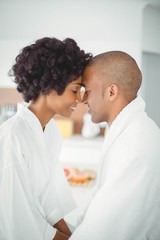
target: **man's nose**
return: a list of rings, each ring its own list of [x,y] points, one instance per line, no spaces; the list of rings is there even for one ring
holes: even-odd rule
[[[85,104],[87,103],[87,94],[88,93],[84,92],[82,98],[81,97],[81,102]]]

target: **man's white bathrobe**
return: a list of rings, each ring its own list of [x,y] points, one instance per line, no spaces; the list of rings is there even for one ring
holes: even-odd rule
[[[147,115],[144,110],[145,106],[144,101],[139,97],[138,97],[124,108],[116,118],[107,132],[105,137],[101,161],[99,184],[99,190],[95,195],[89,206],[85,217],[82,223],[75,231],[70,239],[73,240],[160,240],[160,130],[156,125]]]
[[[55,122],[53,119],[48,123],[43,132],[40,122],[32,112],[28,108],[21,104],[19,104],[17,114],[0,126],[0,240],[52,240],[55,234],[56,229],[52,227],[54,224],[75,207],[63,170],[58,163],[62,140]]]

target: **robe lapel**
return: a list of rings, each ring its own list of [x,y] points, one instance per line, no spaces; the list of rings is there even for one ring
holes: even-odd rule
[[[106,129],[106,132],[104,141],[103,145],[100,159],[100,163],[98,173],[97,187],[99,188],[103,183],[104,181],[104,172],[103,174],[104,164],[106,169],[108,158],[107,160],[107,155],[109,151],[112,146],[121,135],[122,134],[123,134],[125,130],[137,116],[137,114],[144,114],[145,103],[144,103],[143,99],[139,96],[131,102],[118,114],[116,118],[112,124],[110,128]]]

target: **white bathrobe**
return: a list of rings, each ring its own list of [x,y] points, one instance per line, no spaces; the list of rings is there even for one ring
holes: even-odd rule
[[[144,110],[145,106],[144,102],[141,97],[138,97],[124,108],[116,118],[107,132],[104,142],[100,167],[99,190],[95,195],[89,206],[82,224],[77,228],[70,239],[73,240],[160,240],[160,130],[152,120],[147,115]]]
[[[58,162],[62,139],[59,133],[58,127],[53,119],[48,123],[43,132],[40,122],[32,112],[28,108],[21,104],[19,104],[17,114],[0,126],[0,240],[52,240],[56,232],[56,229],[52,227],[54,224],[75,207],[70,190],[63,171]]]

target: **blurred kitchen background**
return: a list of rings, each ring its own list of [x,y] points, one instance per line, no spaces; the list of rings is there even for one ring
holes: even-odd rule
[[[94,55],[104,51],[117,50],[125,51],[132,55],[138,63],[143,73],[143,83],[141,88],[141,92],[147,104],[146,111],[160,127],[160,95],[160,0],[66,0],[0,0],[0,110],[0,123],[12,116],[16,110],[16,103],[22,100],[21,95],[16,91],[15,86],[8,76],[8,72],[14,62],[15,57],[21,48],[39,38],[47,36],[58,38],[62,40],[67,37],[74,38],[80,46]],[[95,126],[91,125],[90,120],[86,114],[86,110],[83,104],[79,104],[77,109],[69,120],[63,119],[57,119],[59,125],[65,138],[64,147],[62,151],[61,160],[65,168],[76,166],[83,168],[89,168],[96,170],[100,155],[100,151],[103,140],[105,125],[98,126],[99,130],[93,130]],[[82,193],[78,190],[74,189],[74,193],[78,202],[82,204],[84,198],[80,197]],[[91,191],[84,190],[83,195],[88,199]],[[86,119],[86,126],[90,126],[90,131],[86,133],[84,123]]]

